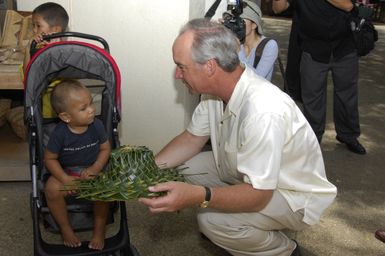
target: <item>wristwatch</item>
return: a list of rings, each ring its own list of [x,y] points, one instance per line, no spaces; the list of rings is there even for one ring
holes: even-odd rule
[[[200,205],[201,208],[207,208],[209,204],[209,202],[211,198],[211,192],[210,188],[209,188],[205,186],[204,185],[205,191],[205,198],[204,200]]]

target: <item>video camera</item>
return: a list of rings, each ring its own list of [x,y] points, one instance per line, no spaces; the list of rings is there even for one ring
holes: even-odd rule
[[[241,0],[228,0],[227,3],[228,1],[227,10],[229,11],[223,14],[224,26],[225,26],[235,33],[237,37],[243,45],[245,39],[246,29],[244,20],[239,16],[243,13],[243,1]]]
[[[246,3],[241,0],[227,0],[228,5],[227,6],[227,12],[223,14],[224,26],[225,26],[235,33],[237,37],[240,41],[242,43],[244,43],[245,37],[246,32],[245,31],[246,29],[244,20],[239,16],[243,13],[243,8]],[[211,19],[214,15],[221,1],[222,0],[216,0],[209,9],[205,15],[205,18]]]

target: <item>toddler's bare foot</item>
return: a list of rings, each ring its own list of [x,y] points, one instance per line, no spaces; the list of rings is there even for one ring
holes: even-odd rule
[[[88,246],[90,249],[99,250],[103,250],[104,248],[105,238],[104,234],[99,234],[101,235],[94,234],[91,241],[90,242]]]
[[[75,234],[72,229],[62,229],[61,232],[63,240],[64,245],[68,247],[79,247],[81,246],[81,242],[77,236]]]

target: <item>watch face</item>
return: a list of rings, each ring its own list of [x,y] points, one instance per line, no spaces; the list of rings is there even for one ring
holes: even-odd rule
[[[209,201],[203,201],[200,205],[201,208],[207,208],[209,203]]]

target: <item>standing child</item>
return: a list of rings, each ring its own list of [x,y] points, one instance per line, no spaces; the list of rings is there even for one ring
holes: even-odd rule
[[[95,108],[93,104],[91,95],[88,89],[77,80],[62,80],[52,91],[51,103],[58,116],[62,120],[57,125],[51,135],[44,156],[44,161],[47,168],[51,175],[47,181],[45,188],[45,192],[47,203],[52,215],[60,228],[64,244],[69,247],[77,247],[81,246],[81,242],[74,232],[70,224],[66,207],[65,197],[73,192],[60,191],[64,185],[68,185],[77,179],[91,179],[100,173],[107,162],[110,154],[111,149],[105,129],[101,121],[95,117]],[[107,202],[94,202],[94,223],[93,236],[89,244],[89,248],[99,250],[104,249],[105,230],[106,222],[109,209]]]
[[[39,48],[43,47],[49,43],[41,38],[45,35],[62,32],[66,31],[68,25],[69,17],[65,9],[60,5],[56,3],[51,2],[47,2],[38,6],[33,10],[32,15],[33,36],[27,46],[25,50],[24,63],[24,72],[30,59],[30,48],[32,41],[36,41]]]
[[[65,9],[60,5],[56,3],[51,2],[47,2],[38,6],[33,10],[32,15],[33,36],[29,42],[25,49],[25,53],[24,57],[23,68],[24,74],[31,57],[30,54],[30,50],[32,41],[35,41],[37,43],[36,48],[41,48],[52,42],[60,40],[61,39],[55,39],[48,42],[43,40],[43,35],[47,35],[66,31],[68,25],[69,17]],[[57,80],[53,80],[47,90],[43,95],[43,106],[42,110],[44,118],[51,118],[56,116],[55,112],[49,103],[50,101],[50,93],[55,85],[60,81]]]

